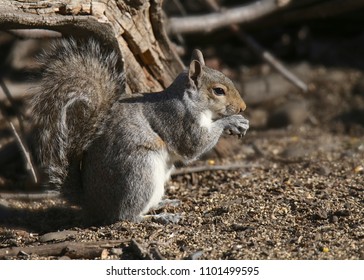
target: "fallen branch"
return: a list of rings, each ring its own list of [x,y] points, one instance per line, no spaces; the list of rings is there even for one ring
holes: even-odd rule
[[[53,191],[46,191],[48,192],[36,193],[8,193],[0,192],[0,198],[5,199],[11,199],[26,200],[30,200],[32,201],[37,200],[41,200],[54,198],[58,198],[62,197],[60,193],[61,192]]]
[[[13,247],[0,249],[0,259],[5,259],[11,257],[15,257],[19,255],[33,255],[44,256],[67,256],[73,259],[91,259],[100,258],[104,250],[112,248],[117,247],[125,243],[129,242],[129,240],[100,240],[102,241],[90,242],[77,242],[67,241],[59,243],[50,244],[42,245],[34,247]]]
[[[290,2],[290,0],[281,1],[273,0],[265,0],[263,1],[256,1],[250,4],[206,15],[182,17],[173,17],[169,19],[169,32],[173,34],[204,32],[210,32],[216,29],[234,24],[251,22],[286,7]]]
[[[26,143],[20,133],[18,133],[13,123],[11,121],[9,124],[16,138],[20,148],[27,163],[27,167],[26,168],[30,174],[33,179],[33,183],[37,184],[38,183],[38,179],[34,166],[32,158]]]

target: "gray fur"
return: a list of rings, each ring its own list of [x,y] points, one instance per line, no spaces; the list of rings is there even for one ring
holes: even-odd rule
[[[50,181],[61,186],[72,185],[73,189],[82,189],[83,206],[87,219],[93,223],[110,223],[122,219],[138,221],[152,207],[157,205],[163,193],[164,184],[176,162],[189,163],[214,146],[223,132],[228,129],[232,134],[244,134],[248,128],[248,121],[239,114],[246,106],[231,81],[219,72],[204,66],[202,54],[196,66],[200,71],[195,72],[191,69],[180,74],[169,88],[159,93],[148,93],[125,99],[118,99],[124,80],[122,74],[116,72],[114,54],[103,54],[99,46],[93,40],[78,50],[74,41],[61,41],[60,48],[71,61],[61,59],[57,53],[47,55],[49,69],[45,73],[41,89],[33,100],[33,110],[41,132],[41,150],[43,163],[49,167]],[[86,68],[94,69],[94,79],[98,81],[98,85],[81,83],[90,75]],[[211,89],[216,85],[222,85],[226,90],[226,96],[216,97]],[[90,59],[88,68],[81,64]],[[69,67],[76,67],[73,72]]]
[[[40,160],[47,169],[50,184],[65,192],[69,191],[65,186],[65,181],[72,185],[72,178],[68,178],[70,165],[78,166],[82,153],[98,135],[102,134],[103,124],[108,116],[107,112],[110,108],[110,104],[115,103],[124,89],[124,74],[117,71],[118,58],[116,53],[102,51],[98,43],[92,40],[84,44],[70,39],[57,41],[48,52],[44,53],[40,58],[43,69],[42,79],[39,87],[35,89],[31,101],[32,112],[38,131]],[[69,186],[72,193],[77,186]],[[75,177],[77,172],[73,172]]]

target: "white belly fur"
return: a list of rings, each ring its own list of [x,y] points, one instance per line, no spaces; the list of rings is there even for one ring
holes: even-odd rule
[[[143,215],[148,212],[152,208],[157,206],[161,200],[164,194],[164,187],[167,180],[169,180],[170,175],[174,167],[168,166],[169,155],[166,149],[158,152],[152,153],[150,155],[150,161],[152,173],[153,183],[153,190],[152,195],[147,205],[142,212]]]

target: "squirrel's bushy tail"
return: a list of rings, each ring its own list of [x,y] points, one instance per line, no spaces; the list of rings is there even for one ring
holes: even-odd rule
[[[42,66],[42,78],[31,99],[31,108],[36,126],[39,143],[39,154],[41,162],[49,174],[49,183],[58,187],[63,186],[69,174],[70,166],[75,163],[79,165],[82,153],[103,130],[103,125],[110,109],[124,91],[124,78],[120,60],[117,53],[104,51],[96,41],[79,42],[73,39],[62,39],[53,44],[50,50],[44,52],[39,59]]]

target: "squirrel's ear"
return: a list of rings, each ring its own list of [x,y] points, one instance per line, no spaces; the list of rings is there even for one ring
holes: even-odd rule
[[[192,60],[190,64],[188,73],[189,77],[189,79],[191,82],[191,84],[198,88],[200,83],[202,72],[202,66],[200,62],[196,60]]]
[[[204,58],[202,52],[200,50],[196,49],[194,49],[192,53],[191,63],[194,60],[196,60],[200,62],[200,64],[204,66],[205,64]]]

